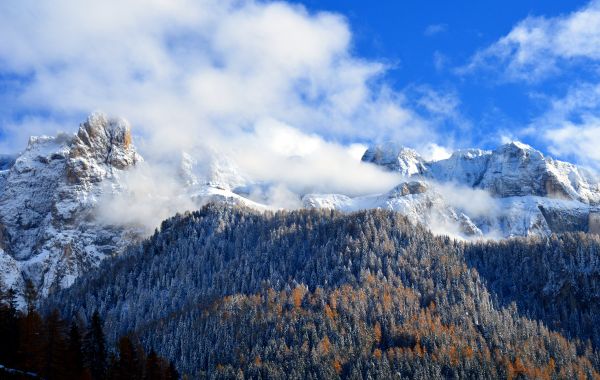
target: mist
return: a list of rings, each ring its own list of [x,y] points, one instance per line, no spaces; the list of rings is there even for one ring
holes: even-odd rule
[[[23,149],[27,136],[72,131],[94,109],[130,120],[134,141],[146,163],[124,178],[124,192],[101,200],[106,221],[154,224],[160,218],[197,206],[181,198],[180,158],[184,152],[194,163],[190,170],[200,183],[210,181],[211,152],[235,166],[246,185],[254,185],[247,196],[272,208],[300,208],[300,195],[312,192],[344,193],[352,196],[384,192],[398,183],[400,177],[359,161],[366,144],[391,139],[407,146],[420,147],[429,158],[447,155],[434,122],[413,109],[402,92],[389,87],[384,76],[391,67],[387,62],[365,59],[353,54],[353,35],[348,21],[342,15],[326,12],[310,12],[301,5],[247,0],[94,1],[62,0],[45,3],[29,0],[0,2],[0,50],[0,59],[7,71],[20,81],[20,92],[11,105],[17,113],[31,116],[14,118],[4,126],[1,149],[7,152]]]

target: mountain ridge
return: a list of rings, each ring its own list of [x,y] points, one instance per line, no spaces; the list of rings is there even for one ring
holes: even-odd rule
[[[120,254],[128,244],[134,243],[150,232],[138,225],[104,220],[99,215],[100,199],[125,196],[123,207],[127,207],[129,190],[124,179],[133,171],[148,165],[133,145],[131,127],[126,120],[94,112],[80,126],[77,133],[30,138],[27,148],[19,155],[0,156],[0,272],[6,285],[22,289],[26,279],[31,279],[43,294],[68,286],[81,274],[96,266],[105,258]],[[600,185],[595,177],[585,169],[547,157],[527,145],[513,142],[491,151],[473,149],[456,151],[445,160],[426,161],[414,150],[394,143],[369,147],[364,153],[362,161],[405,176],[395,187],[384,193],[351,197],[343,194],[296,194],[303,207],[333,209],[346,212],[377,208],[399,212],[439,234],[470,239],[539,235],[575,231],[600,233]],[[251,196],[256,187],[269,186],[260,182],[254,183],[232,160],[216,151],[207,151],[198,156],[182,152],[177,169],[176,196],[186,199],[186,209],[196,209],[208,202],[220,202],[250,207],[262,211],[274,209]]]

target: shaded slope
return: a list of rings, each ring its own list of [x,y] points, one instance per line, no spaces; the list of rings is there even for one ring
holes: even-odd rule
[[[521,374],[531,377],[547,374],[573,378],[579,372],[589,377],[600,367],[600,358],[591,346],[552,332],[538,322],[523,318],[511,301],[517,299],[516,289],[491,295],[479,275],[465,260],[465,251],[474,263],[475,247],[435,236],[396,213],[375,210],[346,215],[330,211],[302,211],[259,214],[248,210],[210,205],[199,211],[165,220],[159,232],[125,256],[102,264],[99,270],[78,280],[73,287],[54,296],[47,302],[60,307],[65,315],[88,315],[97,308],[105,315],[109,339],[132,330],[170,359],[174,359],[183,372],[229,377],[243,371],[245,375],[306,378],[363,376],[433,378],[453,376],[495,378]],[[585,325],[582,331],[570,329],[569,321],[561,318],[552,327],[573,337],[597,337],[597,325]],[[505,246],[489,242],[487,254],[502,255]],[[590,240],[590,245],[597,247],[597,240]],[[597,250],[583,253],[597,256]]]

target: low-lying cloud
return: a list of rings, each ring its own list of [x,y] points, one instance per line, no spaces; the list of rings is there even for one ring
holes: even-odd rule
[[[437,135],[434,127],[407,104],[403,94],[385,84],[386,64],[355,56],[352,52],[352,34],[346,19],[338,14],[325,12],[311,13],[302,6],[287,3],[246,0],[107,0],[38,2],[34,0],[10,0],[0,3],[0,72],[18,83],[10,95],[10,106],[0,113],[4,126],[3,149],[15,151],[23,148],[28,134],[53,134],[60,130],[71,131],[92,109],[125,117],[131,122],[138,147],[149,166],[188,151],[199,163],[196,169],[201,171],[206,152],[218,152],[234,162],[251,181],[271,183],[277,191],[256,196],[276,200],[274,204],[292,204],[286,191],[297,193],[320,191],[354,194],[376,192],[391,188],[396,182],[395,176],[359,162],[357,155],[365,142],[392,139],[407,145],[436,147]],[[167,189],[147,181],[150,176],[137,173],[134,182],[165,193]],[[163,170],[162,182],[174,170]]]

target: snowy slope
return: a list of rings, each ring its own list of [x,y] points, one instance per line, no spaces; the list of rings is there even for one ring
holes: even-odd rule
[[[350,198],[335,194],[311,194],[304,197],[305,206],[352,211],[367,208],[384,208],[398,211],[440,232],[465,236],[478,236],[483,235],[495,237],[538,235],[569,231],[600,232],[600,182],[597,176],[585,169],[572,164],[551,159],[529,146],[518,142],[511,142],[491,151],[472,149],[456,151],[447,159],[427,163],[413,150],[392,144],[370,147],[363,156],[362,161],[381,166],[387,170],[399,172],[413,181],[408,183],[421,183],[425,190],[415,194],[393,190],[386,194],[355,198]],[[476,206],[482,193],[490,195],[478,211]]]
[[[129,125],[122,119],[109,119],[103,114],[93,114],[80,127],[76,135],[43,136],[30,138],[27,148],[2,175],[0,198],[0,270],[10,267],[12,274],[3,278],[10,285],[22,283],[23,277],[32,279],[44,295],[53,288],[68,286],[80,274],[107,256],[119,251],[136,235],[135,231],[101,224],[95,217],[94,208],[100,195],[105,191],[119,192],[119,175],[142,160],[131,144]],[[19,272],[14,273],[15,266]]]

